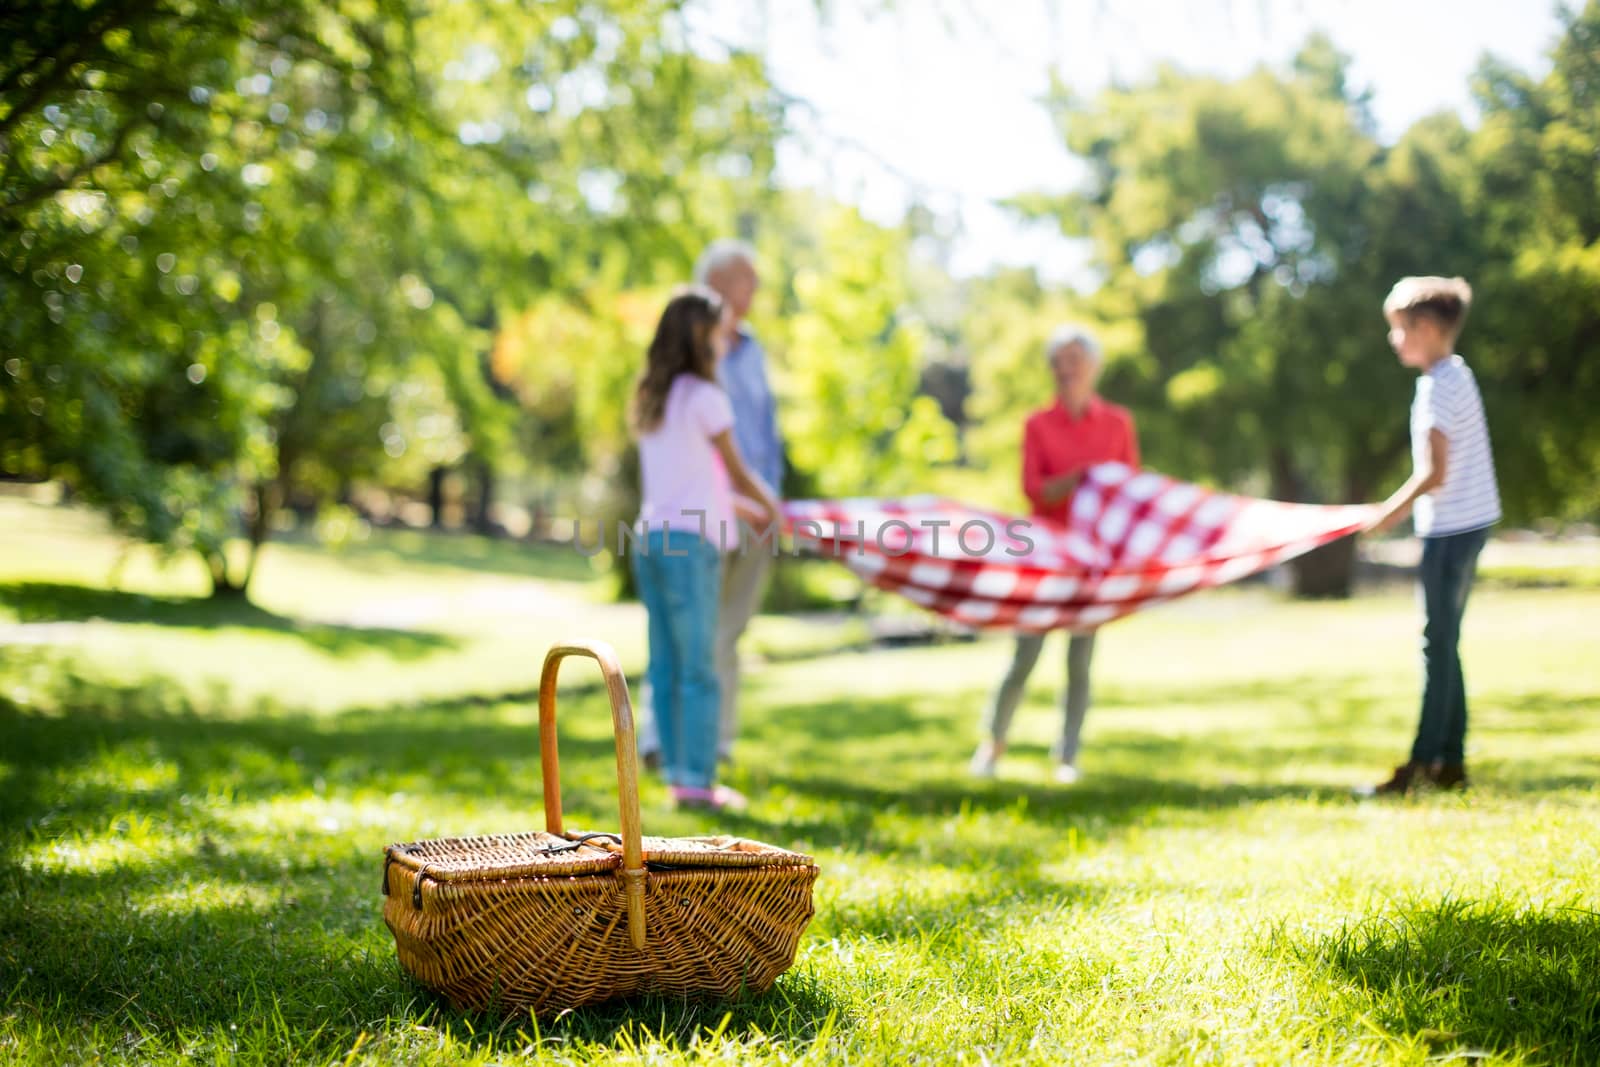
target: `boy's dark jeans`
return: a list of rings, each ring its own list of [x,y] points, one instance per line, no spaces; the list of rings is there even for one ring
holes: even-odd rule
[[[1466,692],[1458,650],[1460,630],[1479,555],[1490,533],[1487,528],[1438,537],[1424,538],[1420,570],[1421,596],[1425,618],[1421,649],[1425,676],[1420,721],[1410,760],[1415,763],[1463,763],[1467,716]]]

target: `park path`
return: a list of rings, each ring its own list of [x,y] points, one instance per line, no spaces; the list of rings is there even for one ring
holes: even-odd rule
[[[641,606],[631,603],[607,603],[575,591],[569,583],[520,578],[495,577],[474,581],[447,591],[367,599],[301,617],[306,621],[363,628],[446,631],[459,630],[481,630],[486,626],[521,625],[539,626],[561,621],[607,626],[643,624]]]
[[[13,646],[44,646],[73,643],[82,636],[89,623],[74,621],[70,622],[57,621],[53,622],[0,623],[0,647]]]

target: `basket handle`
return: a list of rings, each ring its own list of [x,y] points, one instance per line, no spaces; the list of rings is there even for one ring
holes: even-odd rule
[[[646,872],[642,849],[635,730],[626,681],[613,648],[606,642],[578,640],[554,645],[545,657],[540,683],[539,704],[539,730],[546,830],[553,834],[563,834],[556,724],[556,682],[560,662],[568,656],[581,656],[594,659],[600,666],[609,696],[615,736],[624,880],[630,938],[635,949],[643,949],[645,942],[644,886]]]

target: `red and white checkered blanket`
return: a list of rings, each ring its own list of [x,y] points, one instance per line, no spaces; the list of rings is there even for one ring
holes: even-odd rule
[[[1087,631],[1144,607],[1245,577],[1363,528],[1377,513],[1374,507],[1298,505],[1224,494],[1114,462],[1091,467],[1072,498],[1068,523],[1006,516],[935,497],[794,501],[784,504],[786,528],[799,546],[840,561],[868,581],[969,627],[1042,631],[1058,628]]]

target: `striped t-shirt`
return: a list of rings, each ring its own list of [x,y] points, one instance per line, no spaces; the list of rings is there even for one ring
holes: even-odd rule
[[[1445,479],[1438,487],[1416,499],[1413,511],[1414,530],[1419,537],[1439,537],[1483,528],[1500,520],[1501,510],[1489,435],[1479,390],[1471,370],[1460,355],[1450,355],[1419,376],[1411,412],[1411,437],[1414,462],[1419,468],[1428,462],[1430,430],[1438,429],[1448,441]]]

